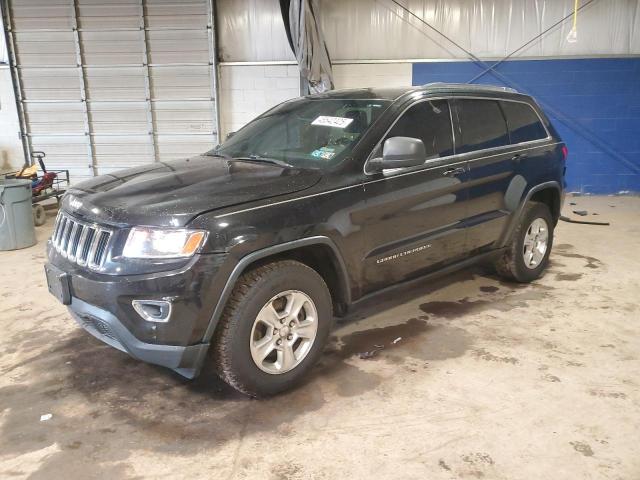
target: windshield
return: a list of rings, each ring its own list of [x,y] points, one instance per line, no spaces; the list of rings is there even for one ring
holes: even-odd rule
[[[282,104],[252,121],[225,142],[209,153],[230,158],[249,158],[255,161],[266,160],[274,160],[298,167],[324,168],[338,163],[348,156],[362,135],[389,105],[390,101],[374,99],[359,100],[339,99],[311,99],[303,98]]]

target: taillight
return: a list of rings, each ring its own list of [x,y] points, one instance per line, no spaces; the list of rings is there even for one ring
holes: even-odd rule
[[[568,149],[566,145],[563,145],[561,149],[563,157],[563,161],[565,161],[567,159],[568,155]]]

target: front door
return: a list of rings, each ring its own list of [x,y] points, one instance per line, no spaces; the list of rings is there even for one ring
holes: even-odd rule
[[[398,136],[418,138],[424,142],[427,157],[423,166],[373,173],[364,184],[365,210],[362,222],[365,227],[363,268],[364,276],[364,294],[395,283],[418,276],[461,257],[465,250],[465,233],[462,227],[466,214],[468,193],[465,186],[466,176],[466,164],[455,157],[449,101],[445,100],[421,100],[404,111],[374,152],[374,156],[382,155],[382,146],[387,138]]]

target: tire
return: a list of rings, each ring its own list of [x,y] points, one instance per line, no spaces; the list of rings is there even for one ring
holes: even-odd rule
[[[236,390],[253,397],[271,396],[291,388],[303,380],[320,356],[331,330],[333,321],[332,300],[326,284],[321,276],[313,269],[297,261],[285,260],[267,264],[248,271],[239,278],[228,301],[215,333],[212,348],[214,367],[221,378]],[[294,309],[303,301],[299,316],[286,318],[283,324],[281,316]],[[298,333],[312,336],[314,316],[315,320],[315,333],[312,342],[307,338],[298,337]],[[254,356],[260,358],[270,347],[274,348],[259,365]],[[289,352],[295,352],[292,363],[290,354],[285,357],[285,349]],[[275,343],[281,341],[280,347],[273,347],[272,339]],[[290,351],[286,345],[292,345]],[[271,317],[272,311],[277,313]],[[262,341],[266,347],[262,349]]]
[[[512,237],[511,242],[504,254],[495,262],[495,267],[498,274],[506,279],[523,283],[528,283],[540,277],[546,269],[553,243],[554,224],[552,216],[547,205],[537,202],[528,202],[525,206],[518,225]],[[544,254],[537,260],[530,256],[531,247],[525,249],[525,242],[535,235],[536,227],[543,225],[541,221],[545,223],[547,239]],[[541,230],[537,236],[540,240],[544,234]],[[539,245],[535,239],[532,245]],[[533,242],[528,241],[529,246]]]
[[[46,222],[46,214],[45,210],[43,206],[39,204],[34,204],[33,207],[33,217],[35,226],[41,226],[45,224]]]

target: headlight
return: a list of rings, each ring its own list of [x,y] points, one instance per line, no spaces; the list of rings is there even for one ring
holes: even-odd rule
[[[202,246],[208,232],[200,230],[178,229],[159,229],[143,227],[133,227],[129,234],[123,250],[123,256],[131,258],[173,258],[190,257]]]

